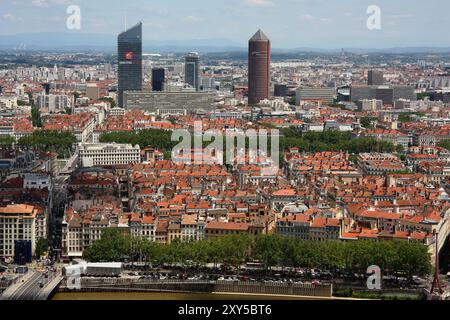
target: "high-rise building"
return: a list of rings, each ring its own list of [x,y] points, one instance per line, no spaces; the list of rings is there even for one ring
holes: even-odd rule
[[[378,100],[382,100],[384,104],[388,104],[393,105],[396,100],[401,99],[405,99],[413,101],[417,101],[417,95],[413,86],[351,86],[350,95],[351,101],[356,102],[360,100],[370,99],[369,100],[375,99]]]
[[[196,53],[192,52],[194,53],[189,53],[185,58],[185,82],[190,85],[198,91],[200,90],[200,56]]]
[[[328,103],[332,103],[336,97],[336,92],[334,88],[322,87],[299,87],[296,92],[296,104],[299,105],[303,102],[315,102]]]
[[[164,90],[165,74],[165,69],[163,68],[156,68],[152,69],[152,91],[162,91]]]
[[[287,85],[283,84],[275,84],[274,87],[274,96],[277,97],[286,97],[287,95]]]
[[[50,83],[43,83],[42,86],[44,90],[46,95],[49,95],[50,93],[51,86]]]
[[[47,220],[45,212],[41,211],[37,206],[22,204],[12,204],[14,205],[0,206],[0,230],[4,231],[0,233],[0,257],[7,257],[11,258],[15,257],[16,245],[22,246],[23,242],[18,243],[15,241],[25,241],[30,243],[32,254],[34,254],[38,240],[42,238],[47,238]]]
[[[268,37],[259,29],[258,32],[249,40],[248,67],[248,88],[249,104],[256,104],[265,99],[269,98],[270,92],[270,57],[271,43]]]
[[[382,71],[372,70],[371,69],[368,73],[368,85],[377,85],[379,86],[384,84],[384,75]]]
[[[214,101],[216,97],[215,92],[208,92],[204,91],[200,92],[148,92],[142,91],[140,92],[125,92],[124,99],[128,110],[138,109],[153,112],[159,115],[176,114],[180,114],[182,115],[195,112],[199,110],[210,111],[215,109]]]
[[[118,36],[118,107],[124,107],[123,102],[123,95],[124,91],[138,91],[142,90],[142,24],[141,22],[133,27],[125,31]]]

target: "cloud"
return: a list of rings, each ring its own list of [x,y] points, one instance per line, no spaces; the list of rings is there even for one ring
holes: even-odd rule
[[[305,14],[301,16],[301,20],[306,21],[315,21],[316,19],[315,17],[309,14]]]
[[[389,19],[395,20],[400,19],[407,19],[412,18],[415,16],[412,14],[398,14],[394,15],[387,15],[386,18]]]
[[[1,16],[0,15],[0,20],[8,21],[11,22],[22,21],[22,18],[14,16],[14,15],[10,13],[7,13],[5,14]]]
[[[305,14],[300,17],[300,18],[302,21],[309,22],[314,22],[327,23],[331,22],[331,19],[327,18],[323,18],[314,16],[310,14]]]
[[[250,6],[261,7],[274,7],[275,5],[274,1],[272,0],[245,0],[245,3]]]
[[[201,21],[202,19],[198,17],[190,15],[191,16],[187,16],[182,20],[188,23],[197,23]]]
[[[33,7],[48,7],[53,4],[56,5],[69,5],[74,3],[72,2],[76,2],[78,1],[62,0],[32,0],[31,2]]]
[[[32,0],[32,6],[39,7],[48,7],[49,5],[48,1],[46,0]]]

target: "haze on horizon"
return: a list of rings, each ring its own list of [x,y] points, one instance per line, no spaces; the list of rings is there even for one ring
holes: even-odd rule
[[[271,38],[273,47],[280,48],[294,48],[305,47],[331,49],[336,48],[443,47],[450,47],[450,34],[445,31],[450,29],[450,20],[447,15],[450,10],[450,0],[411,1],[407,0],[194,0],[190,1],[180,0],[133,0],[126,2],[118,0],[0,0],[0,35],[11,35],[23,33],[52,32],[116,35],[125,29],[125,16],[129,26],[139,21],[144,23],[143,31],[145,40],[166,41],[200,39],[226,39],[238,46],[245,46],[249,38],[260,28]],[[82,29],[77,31],[67,29],[66,22],[68,15],[66,11],[69,5],[79,5],[82,16]],[[369,5],[378,5],[381,9],[381,30],[369,30],[366,25],[369,15],[366,11]]]

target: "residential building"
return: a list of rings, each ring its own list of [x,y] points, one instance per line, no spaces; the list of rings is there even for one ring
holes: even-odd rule
[[[96,144],[80,144],[78,147],[79,159],[81,167],[108,166],[128,164],[136,164],[141,162],[140,147],[127,144],[105,143],[106,144],[100,143]]]

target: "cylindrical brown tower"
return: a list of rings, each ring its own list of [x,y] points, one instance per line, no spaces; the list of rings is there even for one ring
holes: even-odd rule
[[[249,55],[248,62],[249,66],[248,73],[248,88],[249,104],[256,104],[265,99],[269,98],[270,78],[270,56],[271,44],[269,39],[260,29],[249,41]]]

